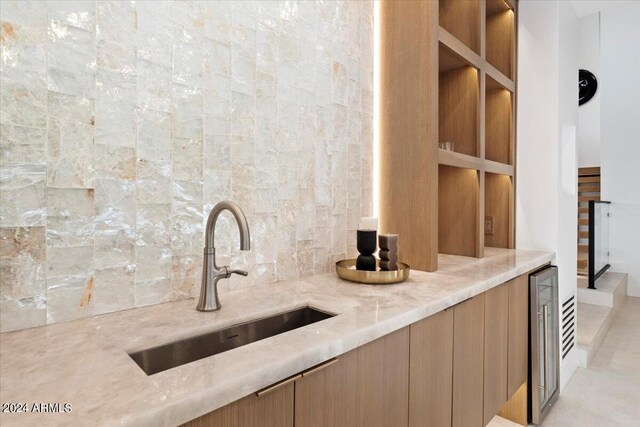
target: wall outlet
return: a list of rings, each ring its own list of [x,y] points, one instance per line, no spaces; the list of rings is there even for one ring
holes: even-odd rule
[[[484,233],[487,235],[493,235],[494,233],[494,217],[492,216],[485,216],[484,225]]]

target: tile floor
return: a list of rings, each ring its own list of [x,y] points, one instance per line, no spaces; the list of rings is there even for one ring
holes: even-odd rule
[[[640,298],[627,297],[621,306],[601,346],[587,369],[579,368],[575,373],[542,425],[548,427],[631,427],[640,426]]]

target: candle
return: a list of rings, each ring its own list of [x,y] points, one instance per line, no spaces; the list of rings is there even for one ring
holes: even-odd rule
[[[363,230],[378,230],[378,218],[376,217],[362,217],[359,223],[359,225],[358,229]]]
[[[396,234],[379,234],[379,245],[380,249],[379,253],[380,259],[380,267],[382,271],[393,270],[397,270],[397,262],[398,258],[397,254],[398,248],[398,242],[399,236]]]

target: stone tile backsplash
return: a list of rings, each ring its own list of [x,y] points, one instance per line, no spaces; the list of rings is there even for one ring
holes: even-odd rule
[[[216,241],[220,261],[249,270],[249,278],[234,277],[221,283],[221,291],[330,271],[333,261],[355,253],[355,230],[360,217],[372,214],[373,2],[365,1],[2,1],[0,8],[1,76],[0,147],[0,331],[9,331],[194,296],[199,292],[204,226],[208,212],[216,202],[231,198],[245,210],[251,227],[252,251],[239,252],[237,230],[229,215],[223,214],[218,221]]]

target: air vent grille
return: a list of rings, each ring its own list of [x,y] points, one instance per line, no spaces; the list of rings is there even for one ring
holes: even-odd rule
[[[563,359],[567,356],[575,344],[575,326],[576,322],[575,309],[575,295],[571,295],[562,305],[561,315],[562,317],[562,336],[561,340],[562,358]]]

